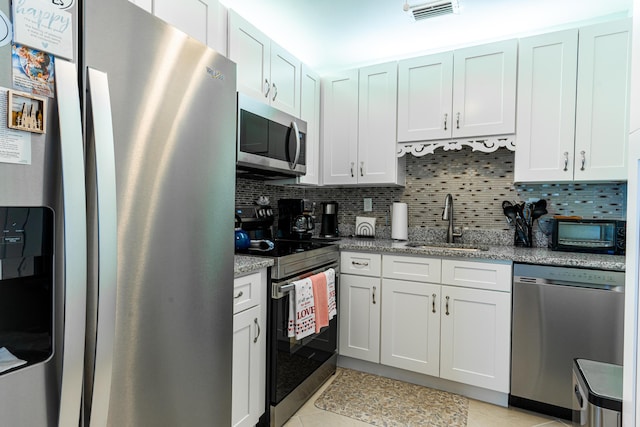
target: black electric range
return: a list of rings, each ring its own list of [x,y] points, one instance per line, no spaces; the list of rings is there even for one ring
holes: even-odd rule
[[[298,274],[335,261],[339,258],[338,251],[338,245],[330,243],[320,242],[312,240],[286,240],[276,239],[274,242],[274,248],[268,251],[252,248],[236,251],[237,254],[247,255],[251,256],[272,258],[274,261],[274,265],[271,270],[271,275],[272,279],[282,279],[293,276]]]

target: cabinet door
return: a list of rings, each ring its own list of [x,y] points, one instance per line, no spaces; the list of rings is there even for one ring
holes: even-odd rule
[[[416,141],[442,139],[451,137],[451,132],[453,61],[453,52],[432,55],[400,61],[398,67],[398,108],[397,119],[398,123],[397,138],[398,142]]]
[[[517,40],[508,40],[454,51],[453,106],[453,137],[472,137],[515,133],[517,50]]]
[[[153,10],[155,15],[196,39],[214,49],[224,54],[226,53],[226,49],[220,50],[226,46],[220,39],[225,35],[219,29],[221,21],[220,7],[217,0],[183,0],[179,2],[172,0],[153,0]]]
[[[511,293],[462,288],[453,286],[442,286],[441,297],[441,347],[440,376],[446,379],[506,393],[509,392],[510,362],[510,331]]]
[[[394,183],[396,179],[398,163],[396,154],[397,80],[397,63],[396,62],[361,68],[359,72],[358,156],[357,175],[358,183],[369,184]]]
[[[322,90],[322,141],[323,169],[322,178],[324,184],[353,184],[357,183],[356,171],[358,135],[358,70],[352,70],[339,76],[323,79]]]
[[[376,363],[380,362],[380,278],[348,275],[342,274],[340,278],[339,303],[340,307],[339,338],[339,354]]]
[[[514,182],[524,182],[566,181],[573,179],[573,161],[578,42],[578,29],[540,35],[521,39],[519,43],[517,139],[514,170]]]
[[[256,306],[233,316],[233,355],[232,378],[232,426],[255,426],[264,408],[264,400],[260,398],[260,388],[265,386],[260,384],[261,371],[260,362],[260,354],[264,352],[263,348],[264,336],[260,330],[260,306]]]
[[[320,184],[320,125],[320,79],[318,75],[306,65],[302,63],[301,70],[301,85],[300,118],[307,123],[306,146],[306,163],[307,171],[305,175],[299,178],[299,183],[304,184],[316,185]]]
[[[404,281],[392,279],[383,279],[381,330],[380,361],[382,364],[434,376],[439,376],[440,332],[440,286],[433,284]]]
[[[270,52],[271,52],[270,61],[270,69],[271,87],[268,97],[271,105],[287,113],[296,117],[300,117],[300,73],[301,63],[295,57],[278,45],[271,41]]]
[[[577,96],[574,180],[627,180],[627,143],[629,127],[629,100],[631,28],[629,19],[581,28],[579,33],[578,76]]]
[[[237,90],[248,95],[266,102],[271,89],[270,70],[270,41],[268,37],[258,30],[232,10],[229,10],[229,41],[228,52],[229,58],[237,63]]]

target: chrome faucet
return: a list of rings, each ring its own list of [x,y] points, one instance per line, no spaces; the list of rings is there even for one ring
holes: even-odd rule
[[[446,243],[453,243],[455,237],[461,237],[463,233],[459,232],[454,232],[453,221],[453,199],[451,194],[447,194],[445,200],[445,204],[442,216],[442,220],[448,220],[447,236]]]

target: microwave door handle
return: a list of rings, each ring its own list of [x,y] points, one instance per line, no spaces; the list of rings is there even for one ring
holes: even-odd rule
[[[298,164],[300,153],[300,147],[301,143],[300,139],[299,130],[296,122],[294,121],[292,125],[296,140],[296,152],[294,160],[291,167],[292,171],[293,169],[294,171]]]

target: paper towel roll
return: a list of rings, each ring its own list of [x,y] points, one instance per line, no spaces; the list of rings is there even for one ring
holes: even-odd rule
[[[392,239],[401,240],[407,240],[408,234],[408,208],[406,203],[402,203],[394,202],[392,206],[392,210],[391,214],[392,216]]]

